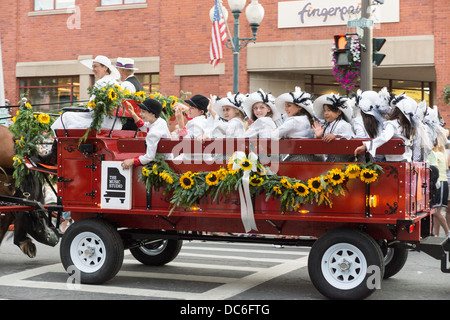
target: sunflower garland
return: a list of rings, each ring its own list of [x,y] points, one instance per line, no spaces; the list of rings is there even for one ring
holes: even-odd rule
[[[252,195],[264,193],[266,197],[266,201],[271,198],[280,199],[280,209],[282,213],[289,211],[298,211],[301,205],[309,203],[315,203],[332,207],[332,196],[346,195],[346,183],[350,180],[359,178],[363,183],[372,183],[378,180],[379,175],[383,173],[381,166],[370,163],[360,164],[349,164],[343,169],[333,168],[325,174],[304,181],[289,177],[274,174],[259,162],[256,163],[257,170],[251,174],[249,179],[250,191]],[[239,169],[233,170],[233,162],[231,158],[226,167],[215,171],[203,172],[193,172],[189,171],[181,174],[176,173],[165,161],[162,155],[157,154],[155,160],[143,168],[140,178],[146,186],[147,190],[163,188],[165,194],[173,191],[171,202],[172,206],[170,213],[177,207],[183,207],[187,209],[197,205],[201,197],[212,196],[215,201],[220,194],[226,196],[238,189],[245,171],[249,169],[251,161],[246,158],[239,160]]]
[[[32,105],[28,102],[26,98],[22,98],[19,102],[19,107],[15,117],[13,117],[13,124],[9,128],[16,138],[14,144],[16,153],[13,164],[14,169],[13,176],[15,180],[16,186],[20,185],[30,173],[37,177],[43,182],[45,182],[44,174],[36,171],[30,171],[25,164],[24,157],[33,157],[41,154],[40,145],[51,140],[53,133],[50,128],[54,121],[53,117],[45,113],[34,112]]]

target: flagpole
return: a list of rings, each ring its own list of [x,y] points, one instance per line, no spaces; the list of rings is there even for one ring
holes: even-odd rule
[[[225,20],[225,16],[223,12],[222,5],[222,0],[219,0],[219,9],[222,16],[224,20],[226,27],[229,38],[230,39],[232,39],[231,32],[226,19]],[[233,41],[230,41],[232,45],[233,51],[235,51],[235,47]]]

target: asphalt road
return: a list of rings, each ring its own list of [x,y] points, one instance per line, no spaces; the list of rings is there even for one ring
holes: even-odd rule
[[[262,304],[269,300],[322,300],[326,299],[313,287],[306,268],[309,248],[290,247],[276,248],[270,245],[260,244],[185,242],[179,255],[173,262],[161,267],[151,267],[140,264],[126,250],[123,267],[116,277],[103,285],[83,285],[74,287],[60,262],[59,253],[59,245],[53,248],[38,244],[37,258],[31,259],[22,254],[19,249],[12,244],[12,239],[6,239],[0,248],[0,299],[13,300],[21,299],[64,300],[139,300],[144,299],[157,300],[211,300],[220,301],[224,300],[257,301]],[[445,274],[440,271],[440,262],[423,253],[411,252],[404,268],[395,276],[382,282],[381,287],[367,300],[450,300],[450,274]]]

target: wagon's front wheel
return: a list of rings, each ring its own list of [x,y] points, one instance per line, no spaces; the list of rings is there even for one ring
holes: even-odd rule
[[[85,219],[76,222],[69,227],[62,238],[60,249],[60,255],[63,266],[68,272],[72,276],[81,283],[90,284],[100,284],[113,278],[118,272],[122,266],[124,255],[124,251],[122,239],[116,229],[109,222],[99,219]],[[76,278],[78,274],[79,279]]]
[[[308,269],[311,280],[315,287],[325,296],[332,299],[363,299],[373,293],[383,278],[384,268],[382,252],[375,240],[365,233],[352,229],[336,229],[328,232],[316,241],[310,251],[308,263]]]

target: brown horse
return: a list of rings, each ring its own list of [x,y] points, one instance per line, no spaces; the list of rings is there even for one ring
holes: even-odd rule
[[[10,196],[14,195],[18,197],[23,197],[23,193],[27,192],[31,195],[30,199],[43,200],[42,186],[37,180],[32,177],[27,178],[26,184],[20,188],[14,188],[14,182],[12,177],[13,167],[13,158],[15,155],[13,134],[9,131],[7,127],[0,125],[0,168],[0,195]],[[0,215],[0,245],[11,224],[15,223],[14,234],[14,243],[27,255],[32,258],[36,256],[36,248],[31,239],[26,236],[29,230],[29,213],[25,212],[8,212]]]

